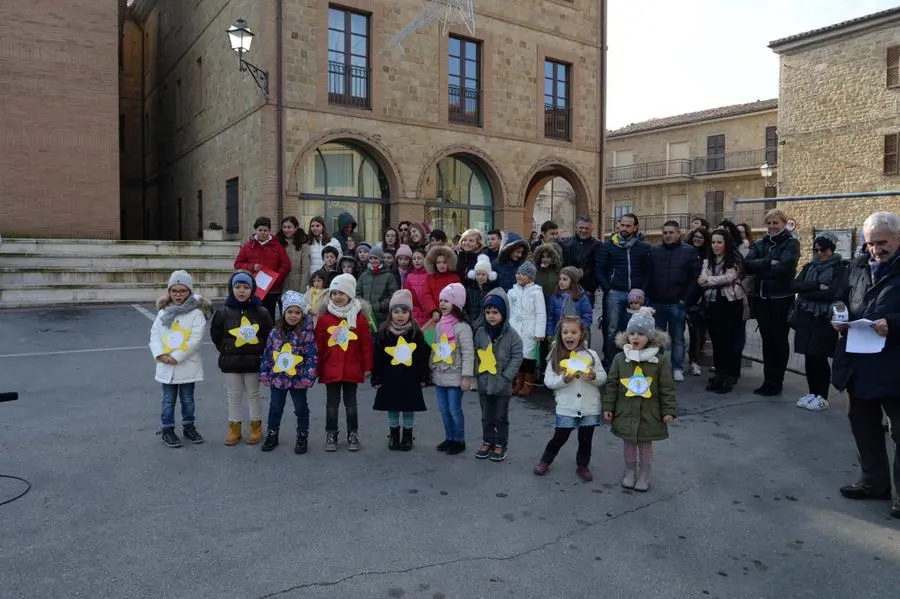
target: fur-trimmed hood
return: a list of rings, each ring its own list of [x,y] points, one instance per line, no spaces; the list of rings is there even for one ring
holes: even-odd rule
[[[198,302],[198,307],[208,321],[210,319],[214,312],[213,306],[210,300],[199,294],[194,294]],[[155,303],[157,310],[162,310],[172,302],[167,295],[159,298]]]
[[[541,268],[541,262],[543,257],[548,256],[551,258],[551,269],[558,270],[563,267],[563,259],[560,246],[556,243],[551,242],[542,244],[534,250],[533,261],[538,268]]]
[[[655,329],[648,337],[648,348],[656,347],[662,350],[670,346],[670,337],[666,332],[659,329]],[[616,345],[619,349],[623,349],[628,342],[627,336],[627,332],[619,332],[616,336]]]
[[[524,239],[516,233],[509,233],[508,236],[507,243],[502,246],[498,255],[498,263],[503,264],[510,262],[510,255],[518,248],[522,248],[524,252],[521,260],[527,259],[530,249],[530,245],[528,241]]]
[[[457,258],[456,254],[451,248],[444,246],[436,246],[428,250],[425,259],[425,267],[428,273],[432,273],[436,272],[436,261],[437,257],[443,255],[446,259],[448,266],[448,272],[455,272],[457,267]]]

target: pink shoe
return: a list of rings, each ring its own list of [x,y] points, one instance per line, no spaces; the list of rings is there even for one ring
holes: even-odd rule
[[[544,476],[548,471],[551,465],[545,462],[541,461],[533,468],[533,473],[538,476]]]
[[[581,480],[585,482],[589,482],[593,481],[593,476],[591,470],[586,466],[578,466],[576,469],[576,473]]]

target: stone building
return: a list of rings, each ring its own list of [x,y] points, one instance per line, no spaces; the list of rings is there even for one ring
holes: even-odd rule
[[[765,162],[775,169],[779,163],[779,148],[776,128],[779,100],[772,99],[639,122],[609,132],[606,144],[606,185],[605,230],[610,232],[617,217],[630,212],[640,216],[642,230],[649,235],[659,231],[666,220],[677,220],[686,228],[693,216],[703,216],[714,224],[732,215],[733,199],[738,198],[763,198],[775,195],[774,178],[767,180],[762,177],[760,168]],[[756,205],[740,209],[735,216],[738,222],[747,222],[753,227],[759,227],[764,206]]]
[[[584,0],[507,0],[503,5],[479,2],[474,35],[465,26],[453,26],[446,35],[437,23],[393,46],[388,42],[425,7],[425,0],[231,0],[185,1],[133,0],[131,34],[143,33],[141,113],[145,133],[144,206],[159,205],[160,218],[151,235],[172,239],[195,239],[211,221],[224,226],[227,240],[245,237],[257,216],[297,215],[304,227],[312,216],[323,215],[333,229],[338,213],[349,211],[358,219],[363,237],[376,240],[385,224],[424,219],[451,234],[469,227],[530,231],[536,199],[549,180],[562,176],[574,190],[574,201],[553,209],[597,215],[600,209],[601,111],[601,3]],[[239,58],[230,48],[226,30],[240,17],[256,35],[245,59],[267,72],[269,94],[262,93],[250,72],[239,70]]]
[[[900,190],[900,166],[898,138],[900,134],[900,7],[770,42],[769,47],[780,56],[780,106],[778,114],[778,132],[783,151],[778,170],[778,196],[786,196]],[[803,246],[808,252],[813,232],[820,229],[844,229],[847,234],[860,227],[867,214],[880,209],[900,211],[900,196],[871,199],[844,199],[813,201],[786,201],[780,204],[797,222]]]

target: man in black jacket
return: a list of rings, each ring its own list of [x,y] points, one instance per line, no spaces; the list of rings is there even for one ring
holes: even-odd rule
[[[849,322],[864,318],[875,322],[871,326],[878,335],[885,338],[883,349],[876,353],[848,353],[847,325],[834,325],[840,334],[833,360],[832,384],[840,391],[847,391],[849,399],[848,415],[857,449],[862,476],[858,482],[840,488],[841,495],[851,499],[891,499],[891,473],[882,421],[884,412],[891,421],[891,435],[894,442],[893,481],[896,494],[889,514],[900,519],[900,390],[900,377],[897,367],[900,362],[900,217],[890,212],[876,212],[865,220],[863,230],[867,244],[867,254],[853,260],[837,293],[837,300],[844,303],[849,311]]]
[[[582,214],[577,220],[575,230],[576,235],[562,243],[564,266],[570,266],[578,268],[582,271],[582,277],[580,283],[587,293],[590,303],[594,306],[594,297],[597,286],[594,270],[596,261],[596,256],[601,243],[598,239],[593,237],[593,223],[590,217]]]
[[[675,381],[684,381],[683,368],[685,348],[684,340],[685,330],[686,307],[698,289],[697,281],[702,265],[698,253],[694,248],[682,242],[680,227],[677,221],[672,220],[664,223],[662,230],[662,244],[651,247],[652,272],[649,285],[649,298],[655,311],[656,327],[667,332],[672,340],[672,359]]]

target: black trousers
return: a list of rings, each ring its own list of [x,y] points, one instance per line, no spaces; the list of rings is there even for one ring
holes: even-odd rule
[[[831,375],[831,368],[827,357],[806,355],[805,358],[805,372],[808,384],[809,393],[820,396],[827,399],[830,387]]]
[[[484,393],[479,393],[480,402],[482,413],[483,441],[487,444],[507,447],[509,430],[509,411],[510,395],[492,395]]]
[[[576,456],[576,465],[584,467],[588,466],[591,457],[592,447],[592,439],[595,427],[578,427],[578,446]],[[555,428],[554,435],[548,443],[540,460],[548,464],[552,463],[569,438],[574,429],[570,428]]]
[[[788,317],[794,302],[793,297],[773,299],[755,299],[756,305],[754,310],[761,337],[764,373],[764,380],[767,385],[778,389],[782,389],[785,374],[790,354]]]
[[[279,303],[281,298],[281,293],[268,292],[262,301],[263,305],[270,314],[274,322],[276,311],[276,307]]]
[[[526,374],[531,374],[536,373],[537,369],[537,361],[532,359],[527,359],[527,358],[522,361],[519,372]]]
[[[861,399],[854,396],[852,390],[848,390],[849,400],[848,414],[862,472],[862,481],[879,489],[891,489],[891,472],[883,423],[883,413],[887,415],[891,423],[891,435],[894,445],[893,480],[895,489],[900,493],[900,394],[892,398],[876,399]]]
[[[741,331],[744,327],[743,314],[743,305],[741,301],[729,301],[721,297],[715,301],[709,302],[708,319],[708,328],[713,350],[713,360],[716,371],[716,375],[727,376],[736,381],[741,376],[741,366],[742,348],[739,343]]]
[[[348,433],[358,431],[357,383],[344,382],[326,383],[326,432],[338,432],[338,417],[342,394],[345,408],[347,428]]]

